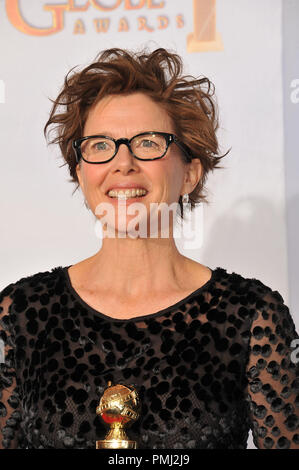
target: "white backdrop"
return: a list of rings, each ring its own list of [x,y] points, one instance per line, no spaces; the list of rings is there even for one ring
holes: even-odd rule
[[[2,86],[2,96],[0,100],[1,164],[0,204],[1,212],[0,249],[0,289],[22,277],[57,266],[73,264],[94,254],[99,248],[100,240],[95,236],[94,220],[83,204],[83,199],[79,191],[72,197],[73,185],[67,181],[69,177],[66,167],[58,168],[62,163],[58,149],[47,147],[43,134],[43,129],[51,107],[48,97],[55,98],[69,69],[76,65],[85,66],[93,60],[99,51],[111,47],[138,48],[142,46],[171,48],[183,57],[187,74],[208,76],[214,83],[220,110],[220,128],[218,135],[223,153],[232,145],[231,153],[223,160],[224,169],[215,170],[208,178],[209,205],[204,205],[203,223],[204,239],[200,249],[186,250],[184,254],[212,268],[220,266],[248,277],[254,277],[280,292],[289,307],[288,253],[285,198],[283,106],[282,0],[217,0],[217,30],[221,36],[224,50],[193,52],[187,50],[187,35],[194,30],[195,1],[189,0],[142,1],[103,0],[97,3],[107,7],[118,6],[110,11],[101,11],[91,5],[87,11],[65,11],[63,26],[59,32],[46,35],[34,35],[23,32],[9,20],[6,7],[18,4],[24,23],[34,28],[51,28],[53,15],[42,8],[46,4],[68,4],[76,7],[86,5],[86,0],[70,1],[10,0],[0,2],[0,78]],[[96,32],[94,20],[108,18],[110,22],[108,32]],[[158,16],[166,16],[169,26],[158,30]],[[139,30],[141,16],[154,31]],[[123,17],[128,26],[129,31],[118,31],[119,22]],[[125,4],[144,5],[141,9],[128,10]],[[81,20],[81,32],[74,34],[77,20]],[[298,330],[299,314],[291,310]]]

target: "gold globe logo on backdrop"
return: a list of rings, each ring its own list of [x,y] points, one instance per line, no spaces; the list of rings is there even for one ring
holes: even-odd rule
[[[85,4],[80,6],[76,5],[76,0],[70,0],[66,3],[60,4],[44,4],[42,9],[52,14],[52,26],[45,28],[40,28],[29,23],[23,16],[20,10],[20,0],[6,0],[5,4],[7,16],[12,25],[18,30],[24,34],[41,37],[51,35],[60,32],[64,29],[64,23],[65,13],[70,12],[79,12],[84,13],[91,7],[98,11],[108,14],[122,6],[126,12],[144,9],[160,11],[166,7],[166,1],[154,0],[117,0],[111,1],[111,6],[104,5],[101,0],[87,0]],[[193,0],[193,31],[187,37],[187,51],[191,52],[216,51],[223,50],[223,46],[220,34],[216,30],[216,0]],[[110,23],[110,17],[104,18],[97,18],[93,20],[95,30],[99,33],[105,33],[109,31]],[[137,17],[138,27],[138,31],[154,32],[155,28],[148,23],[148,19],[144,16]],[[169,25],[169,18],[164,15],[157,15],[157,30],[165,30]],[[74,24],[73,34],[85,34],[86,30],[82,19],[77,19]],[[118,32],[126,32],[130,30],[129,23],[125,17],[119,19],[118,28]],[[176,28],[182,28],[185,26],[183,14],[177,14],[175,18]]]
[[[194,31],[187,36],[187,48],[188,52],[218,51],[223,50],[223,45],[220,33],[216,31],[216,0],[193,0],[193,25]]]

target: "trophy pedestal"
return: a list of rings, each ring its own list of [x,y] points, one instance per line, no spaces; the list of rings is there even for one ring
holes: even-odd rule
[[[222,40],[220,33],[216,32],[216,37],[214,40],[206,41],[199,40],[195,37],[194,33],[190,33],[187,37],[187,48],[188,52],[194,52],[215,51],[220,51],[224,49],[223,43]]]
[[[96,441],[96,449],[136,449],[137,445],[136,441],[130,440],[118,440],[112,439],[110,440],[102,440]]]

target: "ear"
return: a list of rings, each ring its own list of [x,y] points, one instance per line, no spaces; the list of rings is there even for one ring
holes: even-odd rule
[[[201,162],[199,158],[193,158],[191,162],[187,164],[185,170],[184,181],[182,189],[183,190],[182,195],[186,193],[190,194],[194,189],[197,185],[201,178],[203,173],[202,168]]]

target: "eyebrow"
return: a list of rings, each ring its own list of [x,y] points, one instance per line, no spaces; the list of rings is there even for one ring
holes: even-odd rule
[[[100,135],[112,137],[115,139],[118,139],[115,137],[112,136],[114,135],[111,135],[110,131],[107,131],[103,130],[96,133],[91,133],[87,135],[82,136],[85,137],[93,135]],[[140,130],[133,134],[132,137],[136,136],[136,135],[148,132],[160,132],[156,130],[154,131],[147,129],[143,130]]]
[[[106,135],[111,137],[113,136],[109,133],[111,132],[108,132],[104,130],[105,131],[100,131],[92,133],[89,133],[83,136],[85,137],[93,135]]]

